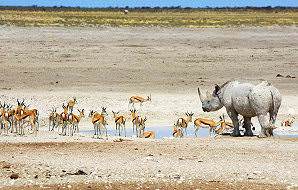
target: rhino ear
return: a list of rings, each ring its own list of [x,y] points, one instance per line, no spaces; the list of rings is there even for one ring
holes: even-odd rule
[[[215,88],[213,92],[213,95],[217,96],[220,90],[219,84],[218,86],[216,83]]]

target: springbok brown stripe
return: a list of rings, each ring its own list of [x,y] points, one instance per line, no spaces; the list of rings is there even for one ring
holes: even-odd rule
[[[142,101],[142,99],[137,97],[135,97],[133,98],[139,100],[137,101]]]
[[[210,125],[211,124],[203,121],[200,122],[206,125]]]
[[[117,117],[119,118],[116,118],[115,122],[118,122],[121,118],[122,117]]]

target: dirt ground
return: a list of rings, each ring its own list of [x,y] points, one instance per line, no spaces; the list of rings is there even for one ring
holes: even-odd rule
[[[256,81],[262,79],[268,80],[278,87],[283,94],[297,94],[298,76],[294,79],[284,78],[276,78],[277,74],[296,76],[298,72],[297,62],[298,56],[297,50],[298,38],[297,27],[239,28],[194,29],[172,28],[34,28],[0,27],[0,68],[2,72],[1,83],[1,88],[14,90],[18,89],[43,90],[75,89],[102,92],[110,91],[115,92],[148,93],[158,92],[195,93],[198,85],[205,87],[233,79],[244,79]]]
[[[40,111],[41,127],[47,127],[46,117],[53,106],[62,112],[61,105],[71,97],[76,96],[78,100],[77,108],[85,108],[86,114],[81,127],[92,130],[92,124],[87,116],[90,110],[98,110],[105,105],[109,112],[118,110],[128,116],[128,98],[133,95],[152,95],[152,101],[144,104],[140,112],[148,118],[148,126],[170,126],[187,111],[194,111],[195,117],[204,116],[217,119],[224,110],[214,113],[202,113],[196,87],[201,86],[203,90],[212,90],[214,84],[220,84],[233,79],[257,82],[263,79],[268,80],[282,92],[283,100],[278,120],[284,118],[290,111],[297,115],[298,111],[298,75],[298,27],[256,27],[199,29],[144,27],[126,28],[112,28],[108,27],[94,28],[66,28],[10,27],[0,26],[0,101],[16,104],[16,99],[25,98],[26,103]],[[69,137],[57,137],[59,142],[42,142],[42,138],[50,133],[45,133],[40,137],[30,136],[30,140],[19,141],[20,137],[0,135],[0,187],[38,189],[44,185],[59,188],[106,188],[141,188],[147,185],[149,189],[167,188],[170,183],[176,187],[207,189],[213,187],[225,189],[270,189],[297,188],[297,164],[298,152],[296,139],[271,138],[267,139],[249,138],[197,138],[146,140],[137,140],[118,142],[101,140],[69,141]],[[15,180],[8,178],[13,173],[18,173],[20,178]],[[112,118],[109,114],[109,123],[113,126]],[[285,77],[276,77],[278,73]]]
[[[5,160],[0,163],[0,186],[9,186],[36,185],[36,187],[53,185],[54,184],[66,187],[71,184],[74,189],[79,184],[86,187],[102,183],[114,183],[116,188],[118,183],[125,183],[124,187],[132,185],[140,186],[149,182],[149,187],[158,187],[167,184],[175,183],[190,187],[210,187],[214,185],[219,187],[236,189],[241,186],[245,189],[249,189],[254,182],[256,186],[252,189],[263,189],[267,187],[283,188],[287,187],[291,188],[297,187],[298,176],[296,171],[298,164],[297,139],[282,139],[276,138],[260,139],[256,137],[248,138],[219,137],[214,139],[208,138],[193,138],[158,140],[138,140],[117,142],[101,140],[83,143],[77,142],[17,143],[7,144],[1,143],[0,149],[1,153],[0,160]],[[10,177],[13,173],[18,174],[20,178],[12,181]]]

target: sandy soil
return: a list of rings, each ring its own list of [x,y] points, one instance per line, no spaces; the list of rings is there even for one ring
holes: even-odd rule
[[[85,108],[87,115],[91,109],[98,110],[103,106],[107,106],[109,114],[113,110],[120,110],[123,114],[128,115],[128,98],[132,95],[152,95],[152,102],[144,104],[140,113],[148,117],[148,126],[161,127],[169,126],[186,111],[193,111],[198,116],[217,118],[224,110],[214,113],[202,113],[196,89],[199,85],[205,90],[211,90],[213,85],[233,79],[257,82],[264,79],[274,84],[283,93],[283,101],[278,120],[283,119],[290,111],[298,114],[297,78],[276,77],[277,74],[298,77],[298,27],[199,29],[167,28],[33,28],[6,27],[0,26],[0,68],[1,72],[0,83],[0,100],[15,104],[17,98],[25,98],[26,102],[40,111],[41,127],[47,127],[46,118],[50,108],[55,106],[61,111],[61,106],[68,98],[76,96],[78,100],[77,108]],[[114,182],[115,188],[120,186],[118,182],[124,181],[128,188],[151,181],[150,188],[155,188],[159,179],[168,185],[172,180],[186,187],[192,188],[197,186],[187,186],[189,181],[201,188],[208,188],[208,181],[216,181],[221,188],[231,188],[238,189],[243,183],[246,188],[253,186],[257,189],[272,188],[272,183],[275,188],[297,187],[297,141],[293,139],[272,138],[264,140],[253,138],[186,139],[140,140],[117,142],[93,139],[89,136],[61,137],[56,134],[42,132],[37,136],[17,137],[12,135],[0,137],[0,187],[36,184],[35,189],[42,185],[69,184],[78,183],[83,186],[72,185],[72,187],[85,187],[85,182],[103,187],[105,182]],[[93,129],[86,115],[81,124],[82,129]],[[14,172],[20,174],[20,179],[12,180],[8,177]],[[80,168],[88,175],[72,175]],[[109,123],[113,123],[110,114]],[[291,132],[297,135],[297,129]]]
[[[296,171],[298,162],[297,139],[285,139],[271,138],[267,139],[219,137],[215,139],[206,138],[198,139],[189,138],[181,139],[155,140],[141,140],[114,142],[102,140],[91,143],[68,142],[38,143],[25,143],[1,144],[0,149],[1,153],[0,158],[1,162],[0,173],[0,186],[41,185],[46,186],[52,184],[58,184],[66,186],[73,183],[92,184],[98,182],[138,183],[155,182],[161,181],[165,183],[169,182],[182,183],[192,182],[199,186],[198,181],[204,184],[211,181],[231,186],[235,183],[244,182],[246,188],[252,183],[269,184],[278,187],[297,187],[298,176]],[[16,180],[8,179],[12,173],[16,173],[21,177]]]

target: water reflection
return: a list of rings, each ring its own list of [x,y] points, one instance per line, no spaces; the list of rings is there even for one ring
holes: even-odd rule
[[[149,126],[144,130],[149,131],[154,131],[157,139],[173,137],[172,134],[173,130],[172,126]],[[207,128],[201,128],[198,133],[198,137],[209,137],[209,129]],[[194,128],[193,127],[189,127],[188,129],[187,127],[187,135],[184,134],[185,136],[190,137],[195,137],[194,130]],[[108,134],[114,136],[118,136],[118,132],[115,129],[115,128],[108,127]],[[135,135],[133,132],[131,127],[128,127],[126,130],[126,135],[127,137],[131,137]],[[80,133],[85,134],[94,134],[94,130],[81,130]],[[124,130],[122,133],[122,136],[124,136]]]

